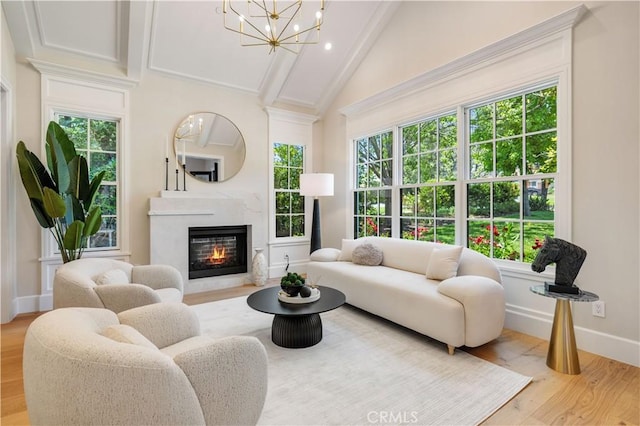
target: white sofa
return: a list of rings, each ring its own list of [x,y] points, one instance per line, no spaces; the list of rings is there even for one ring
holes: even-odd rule
[[[26,333],[23,358],[24,390],[30,423],[57,425],[247,425],[257,423],[265,401],[268,377],[266,352],[259,340],[253,337],[238,336],[216,339],[201,335],[198,318],[189,307],[180,303],[155,303],[114,314],[111,310],[94,308],[62,308],[45,313],[32,322]]]
[[[449,353],[453,354],[457,346],[477,347],[499,337],[503,329],[505,314],[505,299],[499,270],[491,259],[470,249],[435,243],[380,237],[366,237],[355,240],[343,240],[342,249],[321,249],[314,252],[307,267],[307,281],[314,285],[328,286],[342,291],[346,296],[347,303],[411,329],[447,344]],[[354,247],[367,243],[382,251],[382,263],[376,267],[353,263],[351,258]],[[454,259],[456,251],[460,259]]]

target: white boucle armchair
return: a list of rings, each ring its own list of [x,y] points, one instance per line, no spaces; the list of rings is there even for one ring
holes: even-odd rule
[[[167,265],[144,265],[136,266],[123,261],[99,258],[86,258],[73,261],[60,266],[56,271],[54,278],[53,293],[53,309],[65,307],[83,307],[106,308],[116,313],[136,307],[161,302],[181,302],[183,297],[183,281],[180,272],[174,267]]]
[[[159,303],[136,308],[116,314],[110,310],[93,308],[63,308],[48,312],[37,318],[29,327],[25,339],[23,361],[24,388],[30,424],[73,425],[248,425],[257,423],[264,404],[267,388],[267,356],[263,345],[254,337],[240,336],[215,339],[200,335],[198,319],[188,306],[181,303]]]

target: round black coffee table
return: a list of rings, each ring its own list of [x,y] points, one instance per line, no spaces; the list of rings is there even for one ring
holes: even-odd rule
[[[332,288],[318,286],[320,297],[317,301],[303,304],[293,304],[282,302],[278,299],[279,287],[271,287],[255,292],[248,297],[247,302],[250,307],[258,311],[275,315],[272,324],[272,340],[274,344],[287,348],[303,348],[312,346],[322,341],[322,323],[319,314],[338,308],[345,303],[345,295],[341,292]]]

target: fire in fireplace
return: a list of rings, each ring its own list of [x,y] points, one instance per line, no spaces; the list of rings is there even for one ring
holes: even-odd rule
[[[189,279],[192,279],[241,273],[247,272],[247,225],[240,226],[225,226],[189,228]]]

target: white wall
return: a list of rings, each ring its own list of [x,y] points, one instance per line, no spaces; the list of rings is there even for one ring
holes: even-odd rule
[[[589,303],[573,304],[578,347],[640,366],[639,343],[640,339],[638,247],[639,227],[639,100],[638,66],[639,62],[639,3],[621,2],[586,3],[589,10],[574,29],[573,58],[573,190],[572,240],[590,253],[577,281],[580,288],[597,293],[607,304],[607,318],[594,318]],[[352,78],[323,118],[324,136],[324,168],[336,175],[336,195],[324,201],[323,219],[324,245],[338,247],[352,225],[346,222],[348,203],[347,182],[349,167],[345,146],[347,142],[345,117],[338,113],[340,109],[541,22],[578,5],[572,2],[407,2],[402,5]],[[504,279],[509,312],[506,326],[548,339],[554,301],[531,294],[527,288],[536,282],[508,277]]]
[[[0,321],[4,323],[10,321],[15,315],[13,303],[16,295],[16,252],[15,229],[14,224],[16,215],[15,196],[15,182],[17,177],[13,170],[16,166],[15,155],[15,148],[13,140],[15,121],[15,101],[16,71],[15,50],[8,29],[3,9],[0,22],[1,38],[0,83],[2,93],[0,109],[0,154],[0,276],[1,290]]]

